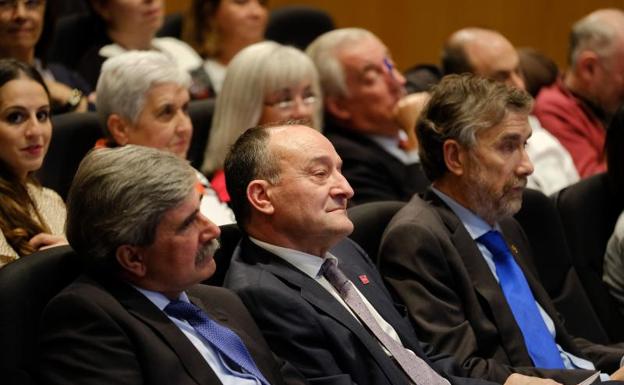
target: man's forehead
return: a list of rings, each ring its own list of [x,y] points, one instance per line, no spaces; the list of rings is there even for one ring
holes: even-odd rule
[[[529,122],[527,113],[519,112],[508,112],[502,121],[498,124],[490,128],[482,130],[476,135],[479,140],[487,140],[494,141],[515,138],[525,140],[532,135],[532,129]]]
[[[379,40],[373,37],[367,37],[352,44],[342,46],[338,50],[337,56],[346,68],[360,69],[364,67],[368,64],[377,62],[389,55],[387,47]]]

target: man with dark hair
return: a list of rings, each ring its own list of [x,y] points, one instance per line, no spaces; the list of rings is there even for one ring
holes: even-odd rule
[[[445,45],[442,56],[442,64],[446,75],[453,74],[471,73],[504,83],[525,90],[525,83],[520,70],[520,62],[518,53],[511,43],[499,32],[487,29],[471,27],[458,30],[451,35]],[[542,127],[536,117],[530,115],[529,120],[532,130],[532,135],[527,144],[527,152],[531,161],[534,165],[534,172],[528,176],[528,187],[540,190],[548,195],[556,192],[565,187],[578,181],[579,176],[570,155],[557,139]]]
[[[200,213],[200,191],[195,171],[180,157],[151,148],[128,145],[120,148],[96,150],[87,155],[80,165],[69,193],[67,231],[69,243],[83,259],[88,271],[51,300],[44,311],[40,341],[40,377],[44,384],[263,384],[306,383],[290,365],[278,365],[252,318],[236,295],[226,289],[196,284],[209,278],[215,271],[214,253],[218,245],[219,228]]]
[[[448,355],[427,356],[430,347],[421,347],[412,328],[393,302],[373,264],[361,249],[347,238],[354,226],[346,215],[347,200],[353,196],[353,191],[341,172],[342,162],[330,142],[315,130],[300,125],[252,129],[243,134],[234,145],[225,162],[226,180],[238,222],[245,234],[233,258],[225,284],[236,291],[246,304],[274,351],[283,355],[313,383],[374,385],[395,384],[486,384],[482,380],[454,377],[464,373]],[[509,377],[508,385],[542,380],[519,375]]]
[[[598,369],[611,372],[618,368],[624,352],[622,348],[600,346],[568,334],[544,289],[529,269],[530,251],[527,239],[519,224],[512,217],[521,207],[523,190],[533,169],[524,146],[531,133],[528,116],[532,106],[532,98],[521,89],[471,75],[449,75],[432,90],[431,98],[417,126],[422,165],[433,184],[422,197],[417,195],[393,218],[383,236],[380,251],[382,275],[407,306],[411,320],[419,334],[439,352],[452,353],[472,376],[502,382],[513,372],[554,379],[566,384],[576,384]],[[623,374],[617,371],[611,379],[619,379]]]

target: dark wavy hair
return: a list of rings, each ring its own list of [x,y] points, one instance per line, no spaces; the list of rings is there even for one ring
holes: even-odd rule
[[[21,180],[7,164],[0,160],[0,228],[10,246],[15,250],[18,255],[23,256],[30,254],[36,250],[27,242],[35,235],[42,232],[51,232],[37,209],[27,190],[27,183],[39,184],[30,172],[26,180]],[[24,77],[35,81],[41,85],[49,96],[47,88],[41,76],[37,70],[30,66],[14,59],[0,59],[0,89],[9,81]]]

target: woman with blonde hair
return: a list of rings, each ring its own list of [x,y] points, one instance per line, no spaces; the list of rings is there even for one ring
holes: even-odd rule
[[[282,45],[274,42],[267,41],[251,45],[237,54],[229,65],[221,93],[217,96],[214,116],[201,170],[204,174],[212,176],[212,184],[222,200],[229,201],[226,189],[223,171],[223,164],[229,148],[244,131],[252,126],[296,120],[306,121],[312,127],[320,131],[322,124],[322,101],[317,71],[311,60],[301,51],[296,48]]]

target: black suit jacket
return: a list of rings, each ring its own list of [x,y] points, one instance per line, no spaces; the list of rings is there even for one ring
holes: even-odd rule
[[[496,279],[491,272],[477,246],[457,216],[429,189],[422,200],[417,194],[393,219],[383,235],[380,251],[382,275],[408,307],[411,319],[420,338],[434,346],[437,351],[453,354],[472,375],[502,382],[513,372],[552,378],[567,384],[575,384],[592,373],[581,370],[547,370],[534,368],[519,328]],[[517,221],[509,218],[500,222],[503,234],[524,273],[537,301],[554,321],[556,332],[556,342],[566,351],[580,357],[588,357],[600,369],[610,373],[618,367],[624,350],[593,344],[583,339],[571,337],[564,328],[548,296],[527,262],[530,252],[527,240]]]
[[[325,130],[325,134],[332,143],[343,161],[342,172],[354,190],[355,194],[349,204],[354,205],[372,201],[391,200],[408,201],[414,193],[421,192],[425,190],[429,183],[419,163],[406,165],[385,150],[371,139],[361,134],[334,126],[330,121]]]
[[[334,297],[315,281],[282,259],[254,244],[245,236],[240,245],[240,252],[232,261],[226,280],[225,285],[235,290],[242,298],[274,351],[285,358],[304,374],[312,384],[321,384],[397,385],[408,383],[406,376],[384,352],[377,341]],[[394,327],[405,346],[413,351],[446,376],[463,373],[448,355],[431,356],[428,360],[404,314],[397,310],[384,286],[380,276],[363,251],[352,241],[345,239],[332,249],[331,253],[338,258],[340,267],[383,318]],[[484,381],[451,377],[451,383],[463,383],[484,384]]]
[[[138,291],[120,280],[93,279],[83,275],[51,300],[44,311],[40,343],[40,375],[42,384],[163,384],[190,385],[221,384],[219,379],[194,346],[168,317]],[[215,320],[238,334],[249,350],[259,369],[271,384],[285,384],[279,366],[253,320],[237,296],[227,289],[198,285],[187,291],[190,300],[205,311]],[[286,382],[301,383],[305,382],[291,366],[285,365],[284,369]]]

